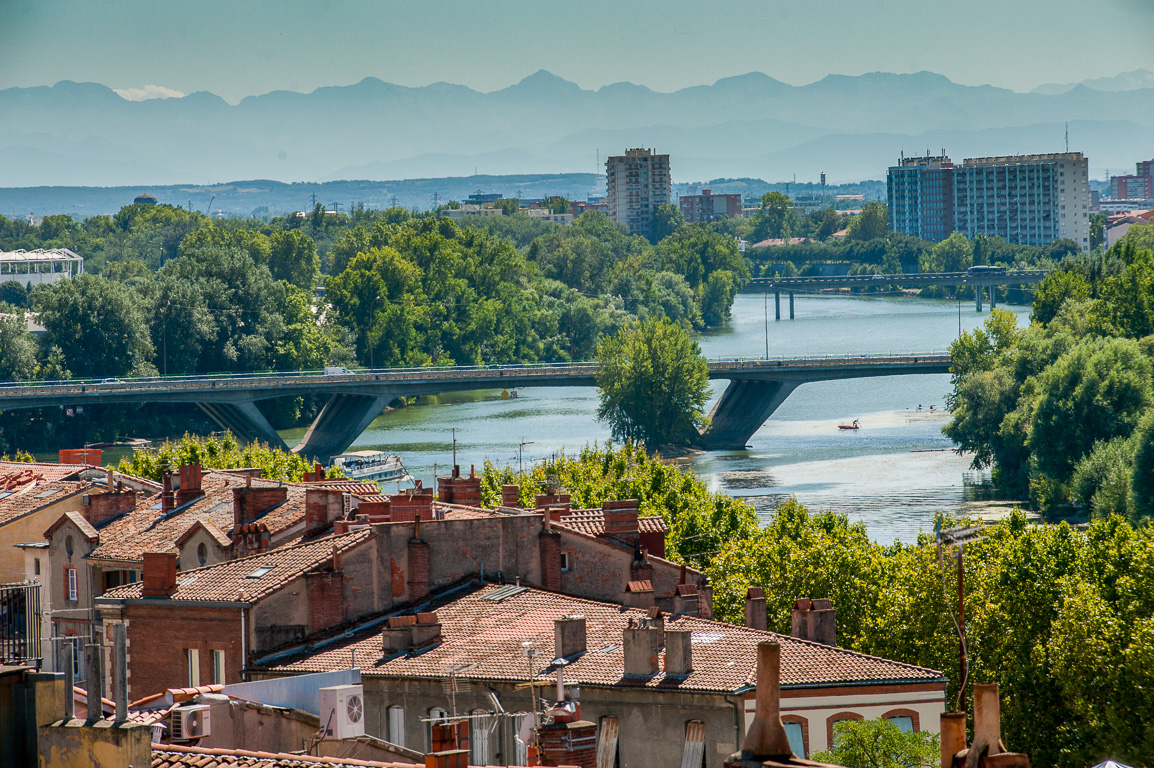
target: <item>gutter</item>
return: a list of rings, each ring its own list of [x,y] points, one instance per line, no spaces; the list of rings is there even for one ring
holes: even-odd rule
[[[248,608],[252,606],[252,602],[244,601],[235,601],[219,600],[213,601],[191,600],[185,600],[166,598],[114,598],[98,597],[95,602],[97,608],[104,607],[136,605],[157,605],[187,607],[222,608]]]

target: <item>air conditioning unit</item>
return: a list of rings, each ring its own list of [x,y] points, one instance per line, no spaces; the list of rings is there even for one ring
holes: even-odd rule
[[[170,717],[170,740],[174,742],[195,740],[210,735],[210,708],[207,704],[173,708]]]
[[[320,722],[326,739],[343,739],[356,738],[364,735],[365,731],[364,723],[365,719],[363,685],[343,685],[318,689]]]

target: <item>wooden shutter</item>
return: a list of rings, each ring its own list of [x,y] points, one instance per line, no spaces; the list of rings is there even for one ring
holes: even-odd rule
[[[686,733],[683,753],[682,768],[700,768],[704,767],[705,723],[698,721],[690,721],[686,727]]]
[[[600,730],[598,735],[596,768],[615,768],[616,764],[619,723],[616,717],[602,717],[600,721]]]

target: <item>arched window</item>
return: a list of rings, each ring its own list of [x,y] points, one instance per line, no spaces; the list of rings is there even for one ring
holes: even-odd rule
[[[808,719],[797,715],[790,714],[781,716],[791,748],[795,756],[804,759],[808,757]]]
[[[916,732],[920,731],[920,720],[918,712],[914,710],[905,708],[900,708],[886,712],[883,716],[884,719],[894,724],[901,732]]]
[[[827,748],[832,750],[836,745],[836,740],[834,732],[834,725],[845,720],[862,720],[863,718],[861,714],[845,711],[847,712],[841,712],[831,716],[827,719]]]
[[[204,542],[200,542],[197,548],[197,559],[200,566],[204,566],[207,564],[208,556],[208,550],[207,546]]]
[[[405,742],[404,725],[404,711],[402,706],[394,705],[387,708],[387,737],[389,742],[395,745],[403,747]]]

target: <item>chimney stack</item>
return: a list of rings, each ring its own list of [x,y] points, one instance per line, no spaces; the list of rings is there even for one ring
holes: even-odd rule
[[[147,597],[168,597],[176,590],[177,552],[145,552],[143,556],[143,575],[142,596]]]
[[[234,528],[239,528],[252,522],[263,514],[287,500],[288,492],[287,486],[280,485],[272,486],[251,486],[251,478],[246,478],[246,487],[233,489],[233,502]]]
[[[792,612],[791,620],[792,628],[791,633],[793,637],[826,645],[836,647],[836,614],[830,599],[818,599],[798,598],[795,602]]]
[[[114,490],[107,493],[93,494],[89,496],[88,520],[92,525],[97,527],[110,520],[134,509],[136,504],[136,493],[130,489],[119,491]]]
[[[638,502],[635,498],[626,500],[606,501],[602,505],[604,520],[604,536],[625,540],[631,543],[639,536],[638,509]]]
[[[767,630],[767,607],[763,589],[759,587],[752,587],[747,590],[747,595],[745,603],[745,627],[763,631]]]
[[[698,616],[700,607],[697,586],[693,584],[681,583],[676,586],[676,590],[673,599],[673,613],[676,615],[683,615]]]
[[[192,464],[179,467],[180,477],[180,484],[175,496],[176,506],[182,506],[205,495],[202,489],[202,469],[200,461]]]
[[[541,585],[547,590],[559,593],[562,589],[561,558],[561,534],[554,530],[551,525],[552,521],[549,512],[545,511],[543,515],[543,528],[539,534],[539,550],[541,573]]]
[[[664,632],[665,646],[665,674],[675,676],[686,676],[692,672],[692,632],[688,630],[669,629]]]
[[[419,514],[414,517],[413,536],[408,543],[408,576],[409,600],[413,601],[421,599],[428,594],[430,587],[430,544],[420,539],[420,527],[421,517]]]
[[[942,768],[953,768],[954,756],[959,752],[966,749],[966,714],[962,712],[943,712],[940,716],[940,736],[941,764]]]
[[[629,624],[623,631],[624,675],[631,677],[651,677],[657,673],[659,656],[658,631],[652,627],[647,619],[639,619],[635,622],[631,617]]]
[[[501,491],[502,493],[502,506],[514,508],[519,506],[519,497],[520,489],[518,485],[510,484],[502,485]]]
[[[651,581],[647,580],[637,580],[633,581],[629,581],[626,586],[623,604],[627,607],[645,609],[652,608],[655,604],[655,596],[653,587]]]
[[[162,483],[161,506],[162,515],[166,515],[174,509],[175,505],[175,495],[173,490],[172,475],[168,472],[164,472],[162,478]]]
[[[739,754],[733,755],[728,762],[751,761],[786,761],[794,758],[780,714],[780,645],[775,641],[763,641],[758,644],[756,700],[755,717],[749,728]]]
[[[568,659],[587,650],[586,620],[583,615],[567,615],[555,620],[555,658]]]

